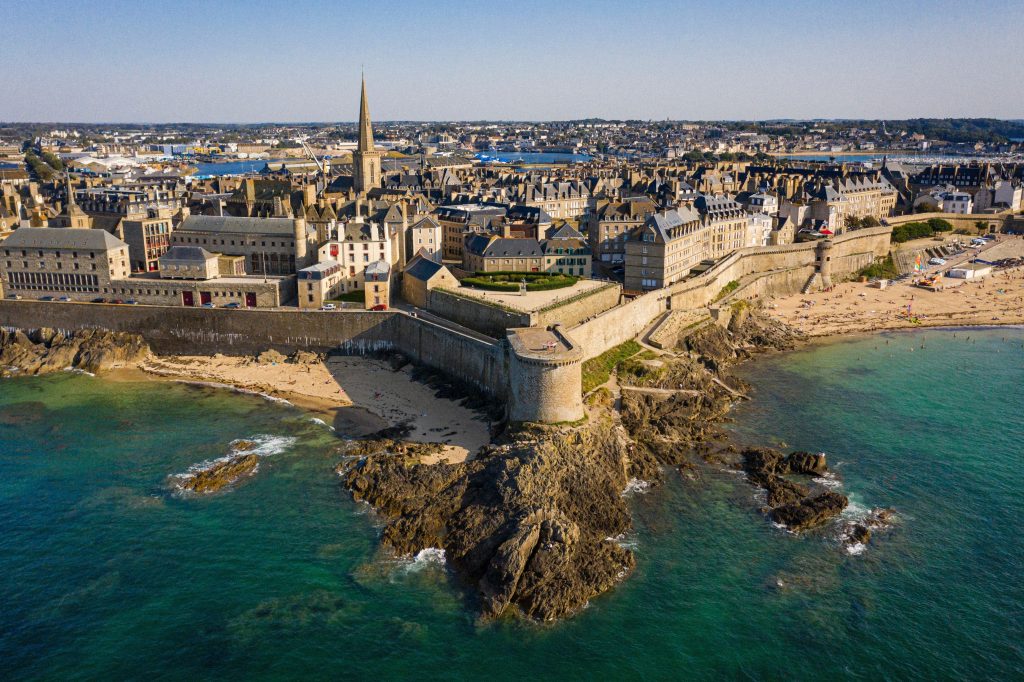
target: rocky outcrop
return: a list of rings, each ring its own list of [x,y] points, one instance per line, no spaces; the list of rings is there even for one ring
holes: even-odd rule
[[[27,333],[20,331],[0,331],[0,374],[40,375],[73,368],[93,373],[100,373],[117,367],[134,367],[149,356],[151,350],[140,335],[96,330],[84,330],[68,333],[42,327]]]
[[[771,509],[770,516],[774,522],[779,523],[794,531],[800,531],[819,526],[839,515],[848,506],[848,500],[845,496],[833,491],[826,491],[813,497],[808,496],[796,501],[789,502]]]
[[[180,489],[196,493],[205,494],[216,492],[233,483],[242,477],[253,474],[259,466],[260,457],[255,454],[240,454],[216,462],[206,468],[177,477],[176,485]]]
[[[813,496],[809,487],[786,479],[785,475],[820,475],[827,471],[826,454],[796,451],[786,455],[772,448],[752,447],[742,451],[742,466],[750,483],[765,490],[767,494],[767,511],[771,519],[795,531],[805,530],[822,524],[840,514],[849,503],[846,497],[833,491],[826,491]]]
[[[629,454],[623,436],[612,423],[597,423],[575,428],[529,427],[505,436],[500,443],[488,447],[477,459],[459,464],[418,464],[415,453],[397,452],[384,441],[376,441],[374,453],[361,444],[360,455],[341,463],[337,469],[355,499],[372,504],[386,521],[381,540],[399,554],[410,555],[431,547],[443,547],[449,562],[478,595],[479,612],[486,618],[495,618],[512,607],[528,617],[544,620],[567,616],[581,609],[589,599],[611,588],[629,574],[636,563],[631,552],[610,539],[631,529],[629,512],[621,494],[628,480]]]

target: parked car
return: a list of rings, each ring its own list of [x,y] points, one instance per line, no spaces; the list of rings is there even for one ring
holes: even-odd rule
[[[928,262],[932,265],[945,265],[947,260],[938,257],[932,257]]]
[[[384,311],[388,309],[388,306],[385,304],[381,304],[374,306],[370,309],[373,311]]]
[[[232,309],[236,309],[240,308],[240,304],[237,302],[231,302],[227,304],[222,307]]]
[[[101,297],[100,298],[96,298],[91,300],[91,303],[106,303],[106,299],[105,299]]]
[[[45,301],[49,302],[55,300],[53,296],[44,296],[39,299],[41,301]]]
[[[119,299],[114,299],[110,302],[113,304],[123,304],[124,302],[123,300]]]
[[[130,305],[137,305],[138,303],[139,302],[133,299],[128,299],[125,303],[125,304]]]
[[[325,303],[321,306],[321,310],[326,311],[331,311],[336,310],[337,307],[336,304],[330,303]]]
[[[214,304],[210,302],[206,303],[204,303],[200,306],[203,308],[210,309],[215,308]]]
[[[67,296],[63,296],[58,299],[58,300],[62,302],[69,302],[73,299],[69,299],[71,298]]]
[[[23,296],[16,294],[10,294],[5,298],[9,299],[16,300],[21,300]]]

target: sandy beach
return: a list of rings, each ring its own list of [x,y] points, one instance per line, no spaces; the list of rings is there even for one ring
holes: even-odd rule
[[[967,280],[961,287],[932,291],[904,283],[893,285],[881,290],[864,283],[849,282],[836,285],[830,291],[779,297],[766,305],[767,312],[811,337],[915,327],[1024,324],[1024,268],[999,271],[979,282]]]
[[[300,361],[260,361],[250,356],[153,356],[139,367],[139,371],[123,371],[113,378],[122,380],[155,379],[219,385],[285,400],[322,418],[339,432],[354,437],[363,437],[390,426],[407,425],[411,432],[402,439],[420,442],[439,442],[447,444],[441,459],[451,462],[463,461],[490,441],[489,425],[479,414],[452,401],[437,398],[430,387],[413,380],[409,366],[397,371],[381,360],[358,357],[345,357]]]

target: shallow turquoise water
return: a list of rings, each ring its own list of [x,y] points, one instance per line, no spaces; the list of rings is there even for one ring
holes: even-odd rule
[[[627,540],[638,552],[638,569],[629,581],[570,621],[548,627],[509,621],[477,626],[452,578],[437,563],[394,560],[378,554],[373,514],[351,501],[332,472],[337,438],[298,410],[227,392],[168,384],[121,384],[73,375],[0,382],[0,672],[4,678],[311,679],[715,678],[798,679],[1020,678],[1024,673],[1024,507],[1022,481],[1024,331],[931,331],[870,337],[759,360],[743,369],[756,397],[736,410],[739,439],[827,451],[856,507],[895,506],[901,521],[857,557],[842,551],[831,529],[798,538],[776,530],[757,513],[754,492],[735,474],[709,468],[698,483],[670,474],[668,484],[632,499],[637,529]],[[225,494],[185,500],[170,494],[166,476],[226,452],[232,440],[262,434],[296,439],[264,460],[255,477]]]

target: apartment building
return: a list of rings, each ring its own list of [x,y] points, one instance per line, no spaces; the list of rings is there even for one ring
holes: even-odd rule
[[[629,234],[642,225],[648,216],[657,211],[656,206],[652,200],[646,197],[636,197],[620,200],[599,200],[594,210],[588,214],[584,221],[583,226],[594,258],[603,262],[620,263],[625,260],[625,245]]]
[[[631,234],[625,245],[625,290],[636,292],[662,288],[682,279],[695,266],[706,258],[709,227],[695,208],[683,207],[649,215],[643,225]]]

